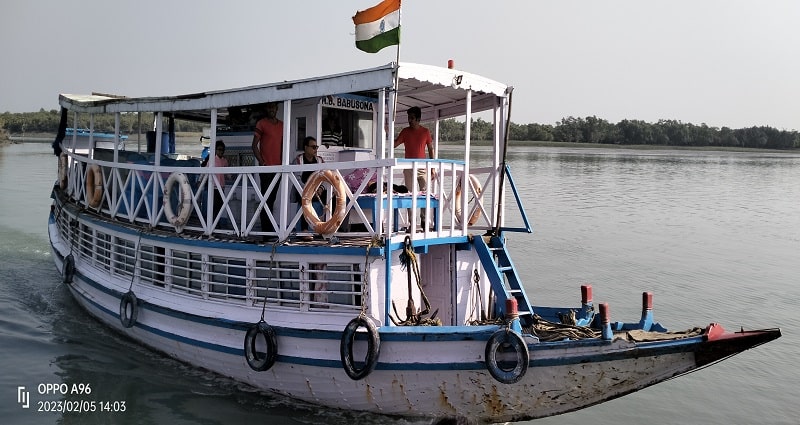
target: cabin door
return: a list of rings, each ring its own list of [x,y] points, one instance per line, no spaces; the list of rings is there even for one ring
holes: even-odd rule
[[[432,313],[438,309],[437,317],[441,319],[443,325],[455,325],[453,315],[453,286],[450,245],[440,245],[436,246],[430,246],[428,254],[420,255],[420,272],[422,280],[422,287],[431,305],[429,317]]]

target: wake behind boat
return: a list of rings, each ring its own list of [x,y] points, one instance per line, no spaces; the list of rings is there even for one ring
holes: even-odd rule
[[[417,418],[452,419],[481,423],[524,420],[566,413],[612,399],[694,370],[780,337],[780,329],[727,332],[717,323],[671,332],[653,319],[653,294],[644,292],[640,319],[612,322],[608,304],[594,304],[591,285],[584,285],[575,306],[540,306],[533,304],[504,241],[508,232],[531,232],[509,168],[504,163],[512,87],[457,69],[403,63],[329,76],[173,97],[124,98],[95,95],[60,95],[60,106],[75,118],[104,114],[151,114],[154,120],[147,153],[95,148],[81,155],[69,137],[60,142],[59,178],[53,189],[49,228],[53,257],[72,295],[89,313],[118,332],[167,355],[262,389],[327,407]],[[457,117],[465,121],[463,147],[454,159],[403,159],[394,157],[393,136],[414,107],[419,108],[437,146],[440,120]],[[258,165],[252,146],[255,125],[270,108],[283,123],[279,165]],[[170,144],[176,119],[206,123],[211,143],[209,164],[202,167],[196,152],[175,152]],[[481,112],[493,122],[494,160],[483,165],[471,161],[470,121]],[[294,161],[311,136],[325,162],[310,164]],[[218,141],[224,141],[226,168],[213,155]],[[508,226],[505,218],[511,213],[521,216],[521,227]]]

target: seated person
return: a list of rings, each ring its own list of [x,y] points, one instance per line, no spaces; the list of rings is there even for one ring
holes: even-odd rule
[[[311,164],[324,163],[324,161],[321,157],[317,155],[318,147],[318,143],[314,137],[308,136],[304,140],[303,152],[296,157],[293,163],[298,165],[303,164]],[[300,179],[302,183],[306,183],[313,172],[314,171],[303,171]],[[300,226],[301,230],[308,230],[308,224],[304,219],[300,219]],[[321,187],[319,192],[317,194],[321,199],[325,199],[325,195]],[[295,202],[299,202],[300,198],[299,194],[296,194]]]

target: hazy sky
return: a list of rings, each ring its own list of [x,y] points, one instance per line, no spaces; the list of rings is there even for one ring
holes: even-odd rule
[[[511,121],[553,124],[562,118],[594,115],[614,123],[625,118],[653,122],[663,119],[736,128],[765,125],[781,129],[800,129],[800,0],[622,0],[618,1],[578,0],[540,1],[404,0],[402,11],[401,61],[447,66],[447,59],[455,59],[456,67],[515,86]],[[3,0],[0,4],[0,112],[24,112],[58,108],[57,94],[101,92],[133,96],[175,95],[303,78],[381,65],[395,60],[395,47],[372,55],[354,48],[353,13],[376,4],[379,0],[317,1],[93,0]]]

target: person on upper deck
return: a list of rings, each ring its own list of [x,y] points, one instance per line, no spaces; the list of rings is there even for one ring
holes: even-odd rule
[[[225,181],[226,175],[223,173],[219,173],[214,175],[219,185],[219,189],[214,189],[213,208],[214,216],[217,216],[223,204],[222,192],[225,187]],[[215,156],[214,163],[215,167],[226,167],[229,165],[227,160],[224,155],[225,151],[225,144],[222,140],[218,140],[215,145]],[[208,165],[210,154],[200,165],[204,167]]]
[[[343,145],[342,141],[342,130],[337,118],[332,112],[329,112],[325,119],[322,131],[322,144],[327,147],[332,146],[339,146]]]
[[[325,161],[319,156],[317,154],[319,146],[316,139],[310,135],[304,138],[304,152],[296,156],[296,157],[293,163],[298,165],[305,164],[309,164],[324,163]],[[304,171],[301,176],[301,180],[304,184],[313,172],[314,171]]]
[[[296,157],[293,163],[298,165],[323,163],[325,162],[317,153],[319,146],[316,139],[310,135],[304,138],[304,151]],[[304,171],[301,176],[301,180],[304,185],[307,182],[309,178],[315,171]],[[300,230],[308,230],[308,224],[304,219],[300,219]],[[323,189],[320,187],[318,194],[321,198]],[[298,203],[300,196],[297,196]]]
[[[435,155],[432,138],[428,129],[420,125],[421,111],[420,107],[410,107],[407,112],[409,126],[403,129],[399,134],[394,143],[395,148],[402,144],[404,145],[406,159],[426,159],[425,153],[426,147],[430,159],[434,159]],[[420,167],[417,171],[416,179],[419,191],[425,191],[427,187],[426,172],[424,167]],[[414,181],[413,170],[407,168],[404,172],[406,186],[412,191]]]
[[[278,106],[276,102],[270,102],[265,107],[266,116],[257,121],[252,143],[252,150],[258,165],[266,166],[273,165],[280,165],[282,156],[283,132],[283,122],[276,117]],[[272,232],[276,230],[266,213],[263,209],[260,214],[261,228],[263,232]],[[260,182],[261,190],[265,191],[277,173],[260,173]],[[267,197],[267,207],[273,210],[278,190],[277,184]]]

